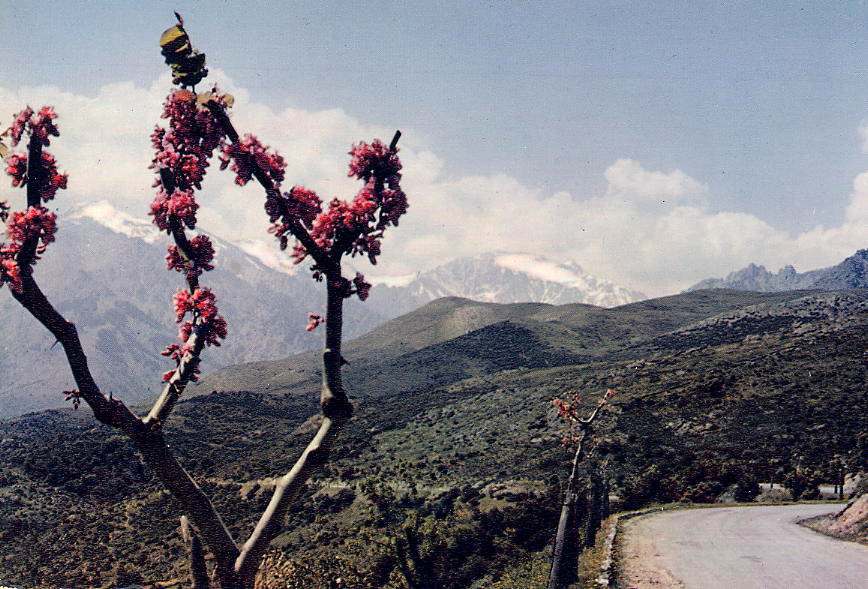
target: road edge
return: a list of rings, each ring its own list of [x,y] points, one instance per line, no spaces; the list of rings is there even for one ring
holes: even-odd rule
[[[752,507],[756,506],[810,504],[818,503],[827,504],[844,504],[839,501],[820,500],[820,501],[759,503],[731,503],[709,504],[676,503],[654,506],[637,510],[616,513],[611,516],[613,521],[611,528],[604,541],[603,547],[604,555],[599,574],[594,581],[596,587],[603,589],[615,587],[615,583],[619,570],[619,565],[616,554],[619,543],[619,534],[621,522],[640,516],[682,509],[708,509],[738,507]],[[806,527],[803,523],[804,520],[797,523]],[[821,532],[814,530],[817,534]]]
[[[606,588],[613,587],[613,581],[616,576],[617,570],[617,560],[615,556],[619,529],[622,521],[649,514],[661,512],[684,507],[679,505],[671,507],[665,506],[651,507],[628,512],[616,513],[611,516],[613,520],[609,532],[604,540],[604,555],[599,574],[595,580],[595,585],[600,588]]]

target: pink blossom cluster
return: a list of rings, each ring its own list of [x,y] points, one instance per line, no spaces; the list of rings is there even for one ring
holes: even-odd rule
[[[50,136],[59,137],[59,130],[53,121],[58,117],[52,106],[44,106],[36,113],[28,106],[17,114],[11,126],[2,133],[11,137],[13,146],[18,146],[26,132],[41,146],[50,146]],[[41,198],[45,201],[51,200],[55,195],[58,189],[65,189],[67,185],[67,175],[58,172],[56,160],[53,155],[45,151],[41,151],[41,174],[44,179],[39,188]],[[24,153],[13,153],[6,160],[6,173],[12,177],[12,187],[18,187],[26,185],[28,181],[28,155]]]
[[[38,259],[38,254],[43,254],[48,244],[54,241],[57,228],[56,221],[56,214],[41,206],[39,207],[29,207],[26,212],[20,211],[15,211],[8,215],[6,226],[6,234],[9,241],[0,245],[0,287],[4,283],[9,283],[11,289],[16,292],[21,292],[22,286],[22,280],[21,270],[18,263],[18,255],[25,243],[32,242],[37,243],[36,254],[29,263],[34,264]]]
[[[334,248],[340,248],[340,254],[367,255],[372,264],[376,264],[377,258],[381,252],[381,243],[384,231],[390,226],[397,226],[400,218],[407,210],[407,199],[400,187],[401,163],[396,150],[391,150],[379,140],[375,140],[370,144],[360,143],[352,147],[349,174],[362,180],[366,183],[350,202],[334,198],[329,204],[328,209],[316,215],[311,224],[311,236],[320,248],[329,253],[334,253]],[[303,245],[297,243],[292,251],[296,264],[301,262],[309,255]],[[282,245],[286,235],[277,232]]]
[[[185,354],[191,350],[189,343],[190,337],[194,331],[201,337],[206,345],[220,346],[219,340],[227,337],[227,325],[225,319],[219,314],[214,293],[206,288],[197,288],[192,293],[188,290],[178,291],[173,298],[176,320],[180,324],[179,337],[182,343],[172,343],[163,350],[162,354],[173,359],[179,364]],[[171,370],[163,374],[163,380],[167,382],[175,371]],[[189,313],[193,319],[185,319]]]
[[[577,426],[583,419],[580,413],[582,406],[582,396],[578,393],[573,393],[568,399],[554,398],[551,403],[557,411],[559,418],[567,424],[567,428],[562,438],[562,442],[564,446],[568,446],[576,442],[578,438]],[[600,401],[600,406],[607,403],[616,393],[615,389],[608,388]]]
[[[149,215],[153,216],[153,221],[162,231],[168,231],[171,227],[171,221],[173,217],[193,230],[197,222],[196,213],[199,207],[192,190],[175,190],[170,196],[161,188],[156,197],[151,203]]]
[[[158,173],[155,187],[160,187],[149,209],[154,223],[163,231],[173,231],[196,228],[198,206],[194,192],[200,189],[214,151],[225,144],[225,135],[221,125],[209,109],[201,104],[196,95],[185,89],[176,89],[169,94],[165,102],[162,117],[168,120],[168,129],[157,126],[151,136],[151,143],[156,151],[150,167]],[[214,248],[208,236],[200,235],[190,239],[188,251],[183,252],[177,243],[169,246],[166,257],[167,269],[184,273],[192,289],[179,291],[173,299],[179,330],[180,343],[171,343],[161,354],[174,360],[179,365],[183,357],[192,350],[189,340],[194,330],[205,344],[218,346],[227,333],[226,320],[218,313],[215,294],[207,288],[194,288],[196,279],[205,271],[213,270]],[[210,100],[225,106],[224,98],[215,88],[210,95]],[[167,382],[176,371],[172,370],[164,374],[163,380]]]
[[[353,145],[349,153],[351,159],[348,176],[363,180],[367,183],[373,176],[385,180],[397,176],[396,182],[400,182],[400,172],[402,165],[397,155],[397,150],[393,151],[380,140],[376,139],[370,144],[363,142]]]
[[[363,301],[368,298],[372,285],[365,280],[365,276],[357,271],[355,277],[351,280],[341,276],[334,279],[334,281],[329,283],[329,287],[346,298],[356,295]],[[322,280],[322,273],[315,271],[313,277],[317,280]]]
[[[0,244],[0,286],[8,283],[10,288],[16,293],[20,293],[23,287],[21,271],[15,258],[19,249],[13,248],[12,244],[5,244]]]
[[[300,222],[302,226],[308,230],[312,228],[315,220],[322,212],[322,202],[316,192],[300,185],[296,185],[287,193],[275,195],[270,195],[266,198],[265,209],[269,219],[273,223],[268,232],[274,234],[279,241],[281,250],[285,250],[288,245],[288,240],[290,236],[292,223],[296,221]]]
[[[56,215],[41,205],[28,207],[26,211],[11,211],[7,202],[1,201],[0,206],[0,220],[6,223],[6,242],[0,243],[0,286],[6,282],[14,292],[21,292],[23,285],[23,271],[19,263],[20,254],[28,243],[36,248],[27,252],[26,264],[35,264],[50,242],[54,241],[57,228]],[[40,165],[30,171],[27,153],[13,153],[6,158],[6,173],[12,176],[12,187],[21,187],[32,181],[30,177],[40,179],[38,189],[41,200],[47,202],[53,198],[58,190],[67,188],[67,175],[58,172],[56,158],[46,151],[40,150]],[[40,147],[50,145],[50,137],[59,137],[59,130],[53,121],[58,117],[51,106],[43,106],[36,115],[29,106],[17,114],[12,124],[3,134],[11,137],[13,146],[18,146],[26,133]]]
[[[355,288],[354,294],[358,296],[360,300],[364,301],[368,298],[372,285],[366,281],[364,275],[358,272],[352,281]]]
[[[236,174],[235,182],[240,186],[246,185],[252,178],[257,168],[267,175],[278,190],[285,177],[286,162],[282,156],[265,145],[254,135],[246,134],[236,143],[226,143],[221,154],[221,169],[225,169],[231,165],[230,170]]]
[[[321,315],[314,313],[308,313],[308,323],[306,327],[306,331],[310,332],[314,331],[320,324],[325,323],[325,319]]]
[[[176,366],[180,364],[183,357],[192,351],[192,346],[186,343],[183,344],[173,343],[167,346],[161,353],[161,355],[170,358],[176,362]],[[165,372],[162,376],[162,382],[168,382],[176,371],[176,369]],[[192,381],[196,382],[200,373],[199,367],[195,365],[191,379]]]
[[[18,145],[26,130],[44,146],[50,145],[50,136],[59,137],[59,131],[54,123],[57,115],[53,107],[49,106],[43,106],[35,116],[32,108],[28,106],[17,114],[15,119],[6,132],[11,137],[13,146]]]
[[[12,179],[12,187],[18,187],[26,185],[27,175],[27,162],[28,158],[26,154],[22,153],[13,153],[6,158],[6,172]]]
[[[336,278],[334,282],[330,283],[329,287],[346,298],[356,295],[363,301],[368,298],[372,285],[366,281],[364,275],[357,271],[355,276],[352,280],[342,277]],[[315,313],[309,313],[306,330],[310,332],[315,330],[319,325],[326,322],[325,318]],[[314,271],[314,278],[320,281],[323,277],[322,272]]]
[[[151,136],[151,141],[155,154],[150,167],[159,173],[155,185],[161,187],[151,205],[150,213],[154,218],[154,222],[162,231],[170,228],[170,217],[174,216],[190,228],[195,227],[197,206],[194,190],[200,189],[213,152],[225,142],[225,137],[221,126],[210,111],[199,103],[195,94],[185,89],[178,89],[171,92],[164,103],[162,117],[169,121],[169,129],[157,125]],[[163,185],[161,179],[164,175],[171,179],[173,192],[169,193]],[[212,99],[220,102],[221,96],[215,90]]]
[[[578,394],[574,394],[570,399],[566,400],[556,398],[552,400],[552,404],[558,412],[558,416],[562,419],[569,422],[573,422],[579,420],[578,411],[581,406],[581,396]]]
[[[156,152],[152,166],[154,169],[167,168],[173,173],[176,185],[183,188],[194,187],[201,190],[201,183],[214,150],[225,143],[225,137],[221,126],[209,109],[198,103],[196,94],[184,89],[178,89],[171,92],[164,103],[162,118],[169,120],[169,130],[157,126],[152,134],[151,139]],[[215,90],[212,99],[219,101],[221,95]]]
[[[45,151],[42,151],[42,167],[46,181],[40,189],[40,195],[45,202],[53,199],[59,189],[67,189],[68,175],[59,173],[57,169],[57,162],[53,155]]]
[[[215,253],[212,242],[206,235],[198,235],[189,241],[189,247],[191,258],[190,263],[187,263],[178,246],[173,244],[168,247],[168,253],[166,257],[167,265],[167,269],[185,273],[188,280],[190,280],[201,275],[203,271],[209,271],[214,269],[212,263]]]
[[[62,174],[58,171],[55,157],[47,151],[41,151],[42,170],[45,180],[39,188],[40,196],[46,202],[54,198],[58,189],[67,189],[68,174]],[[12,177],[12,187],[20,187],[28,184],[28,155],[24,153],[15,153],[8,156],[6,160],[6,173]]]
[[[41,206],[39,207],[29,207],[26,212],[16,211],[11,214],[7,223],[7,237],[13,241],[21,243],[31,240],[41,240],[43,250],[50,243],[54,241],[56,230],[56,214]]]

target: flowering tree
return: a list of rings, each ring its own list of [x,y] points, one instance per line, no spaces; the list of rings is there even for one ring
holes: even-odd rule
[[[562,442],[567,447],[575,447],[570,475],[564,495],[554,546],[548,585],[548,589],[559,589],[565,585],[564,563],[565,559],[568,529],[574,518],[575,505],[578,493],[578,468],[584,457],[586,449],[586,441],[591,434],[591,426],[609,400],[616,392],[612,389],[607,389],[591,412],[586,417],[582,417],[582,397],[577,392],[567,399],[554,398],[552,402],[565,426]]]
[[[351,280],[342,275],[342,257],[363,254],[376,263],[385,229],[396,225],[407,209],[406,197],[400,187],[401,163],[397,155],[398,131],[388,146],[379,140],[352,146],[349,174],[364,184],[351,201],[334,199],[325,206],[315,192],[299,185],[282,191],[286,164],[282,157],[249,133],[240,138],[227,113],[233,98],[216,90],[196,95],[193,85],[205,78],[204,55],[192,50],[180,16],[178,24],[165,32],[160,42],[178,87],[169,92],[162,114],[168,125],[156,127],[151,137],[156,194],[149,211],[156,226],[172,238],[166,258],[168,269],[182,274],[186,283],[172,298],[179,328],[178,340],[162,351],[176,366],[163,375],[164,387],[147,415],[139,417],[121,401],[104,394],[93,379],[75,325],[66,320],[49,302],[34,279],[34,266],[56,235],[56,215],[42,206],[67,185],[67,176],[59,172],[54,157],[44,149],[59,133],[53,108],[24,109],[5,132],[14,149],[27,137],[27,152],[11,153],[0,143],[13,187],[26,187],[26,210],[11,212],[7,202],[0,202],[0,215],[7,224],[7,241],[0,246],[0,286],[7,284],[14,298],[51,332],[64,349],[77,389],[66,393],[76,406],[84,400],[99,421],[126,433],[149,467],[182,506],[181,533],[189,544],[193,587],[251,588],[264,552],[283,527],[287,509],[311,475],[324,461],[336,434],[353,413],[341,380],[342,307],[345,299],[354,295],[366,300],[371,286],[358,272]],[[164,439],[163,426],[188,383],[196,380],[201,353],[227,336],[227,325],[217,307],[215,293],[199,283],[204,273],[213,269],[214,249],[206,234],[188,235],[196,229],[197,195],[214,153],[218,151],[222,169],[230,168],[240,186],[255,179],[265,191],[265,210],[283,250],[293,238],[292,256],[297,264],[310,260],[313,279],[326,283],[327,303],[325,316],[310,314],[308,330],[326,323],[321,396],[322,424],[293,467],[278,480],[272,498],[249,537],[242,544],[234,539],[210,500],[175,457]],[[204,551],[212,553],[213,571],[207,572]]]

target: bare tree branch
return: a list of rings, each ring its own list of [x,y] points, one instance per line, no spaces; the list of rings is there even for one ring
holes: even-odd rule
[[[241,579],[251,584],[261,561],[262,556],[270,543],[282,530],[284,518],[288,507],[298,495],[311,475],[321,466],[326,463],[329,449],[334,439],[334,435],[347,418],[339,418],[333,419],[325,417],[316,434],[292,468],[278,482],[269,504],[257,524],[249,539],[245,542],[237,559],[235,565]]]
[[[313,473],[326,462],[327,454],[335,435],[351,416],[353,409],[343,387],[341,370],[344,361],[341,353],[342,337],[344,290],[341,269],[341,259],[345,248],[335,244],[331,257],[318,247],[304,228],[296,220],[291,226],[292,233],[306,248],[326,277],[327,292],[326,339],[323,355],[323,377],[320,403],[324,419],[317,433],[289,472],[280,479],[269,503],[248,540],[244,544],[236,562],[235,568],[243,582],[252,584],[263,555],[270,543],[282,530],[287,509]],[[253,174],[265,189],[268,198],[277,198],[281,207],[285,207],[285,200],[277,192],[271,180],[254,161]],[[238,135],[222,107],[211,101],[209,107],[221,123],[226,134],[233,142],[238,142]],[[397,130],[389,146],[393,152],[396,148],[401,132]],[[377,178],[380,191],[383,179]]]
[[[298,495],[311,475],[327,461],[328,452],[336,434],[352,414],[352,407],[343,388],[341,377],[342,309],[344,298],[339,286],[341,277],[339,271],[327,274],[326,348],[323,354],[323,380],[321,394],[321,406],[324,417],[319,429],[292,468],[279,480],[271,499],[251,535],[242,547],[235,566],[242,580],[252,583],[263,555],[270,543],[282,530],[287,508]]]
[[[194,375],[200,359],[201,352],[204,347],[204,339],[194,331],[186,341],[191,347],[191,351],[183,356],[174,373],[165,384],[163,389],[147,416],[142,420],[145,425],[152,428],[161,428],[173,409],[177,401]]]
[[[206,543],[219,559],[220,554],[229,555],[224,559],[233,563],[238,551],[234,541],[210,501],[170,451],[159,431],[152,431],[118,399],[109,399],[99,390],[88,368],[87,361],[74,325],[65,320],[53,307],[41,291],[32,276],[24,276],[23,281],[23,290],[19,293],[12,291],[13,296],[58,339],[63,347],[81,397],[91,408],[99,421],[123,431],[128,435],[142,455],[146,463],[179,501],[202,533]]]
[[[207,574],[204,555],[201,542],[191,527],[187,516],[181,516],[180,521],[181,533],[184,540],[189,546],[189,557],[191,569],[191,583],[192,589],[209,589],[210,584]]]
[[[63,348],[80,396],[92,409],[96,418],[103,423],[122,430],[131,435],[137,435],[141,429],[141,422],[120,400],[107,398],[100,390],[93,378],[88,365],[87,357],[82,347],[75,325],[67,321],[51,304],[39,287],[29,271],[22,278],[22,287],[21,292],[10,291],[13,297],[45,327],[50,331]]]

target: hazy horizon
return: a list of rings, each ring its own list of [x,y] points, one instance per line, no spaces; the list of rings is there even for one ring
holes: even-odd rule
[[[64,4],[51,7],[52,19],[40,18],[42,5],[6,2],[0,15],[0,110],[7,118],[24,104],[57,106],[62,137],[52,146],[71,179],[59,207],[104,200],[143,220],[151,197],[148,136],[170,84],[156,44],[161,31],[173,23],[173,8],[184,14],[193,43],[207,54],[211,77],[238,97],[233,115],[240,129],[253,131],[288,158],[287,185],[301,182],[328,196],[350,197],[356,187],[343,175],[350,143],[401,130],[410,212],[383,247],[403,252],[366,271],[375,277],[399,276],[437,266],[451,258],[504,250],[576,262],[590,273],[653,296],[676,292],[706,277],[723,276],[754,261],[774,271],[788,263],[802,271],[834,264],[868,243],[868,167],[866,118],[868,11],[864,5],[774,8],[745,5],[703,8],[667,3],[637,7],[614,3],[584,9],[562,4],[469,7],[463,4],[432,4],[344,6],[210,5],[185,3]],[[211,174],[202,197],[202,225],[227,240],[260,240],[274,250],[254,187],[238,193],[227,174]]]

